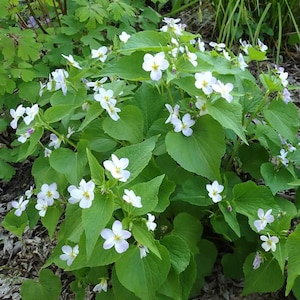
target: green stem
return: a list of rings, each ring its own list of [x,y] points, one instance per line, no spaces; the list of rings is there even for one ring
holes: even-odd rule
[[[184,5],[177,9],[173,10],[170,12],[164,15],[163,16],[163,17],[168,16],[173,16],[181,12],[182,11],[183,11],[196,4],[197,3],[199,3],[199,0],[193,0],[195,1],[191,1],[191,2]]]

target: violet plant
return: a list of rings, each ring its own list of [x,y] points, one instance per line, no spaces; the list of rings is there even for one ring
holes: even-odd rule
[[[40,273],[40,282],[26,281],[22,284],[21,294],[24,299],[31,299],[38,286],[45,299],[59,298],[61,282],[48,268],[53,265],[75,275],[72,289],[78,299],[84,299],[86,291],[93,291],[98,299],[188,299],[199,294],[205,277],[210,274],[218,254],[219,245],[212,236],[217,234],[222,244],[228,245],[228,252],[221,259],[225,275],[234,278],[245,278],[244,295],[256,292],[276,291],[285,285],[286,296],[292,291],[300,300],[300,259],[298,253],[300,242],[300,226],[292,227],[292,220],[299,217],[299,200],[291,201],[284,197],[284,191],[297,188],[299,175],[299,123],[298,112],[289,91],[288,74],[278,66],[272,66],[256,78],[246,68],[251,61],[266,59],[266,49],[261,43],[253,46],[243,41],[241,52],[236,53],[217,43],[205,44],[199,35],[189,33],[179,19],[164,18],[164,24],[159,31],[142,31],[131,35],[123,33],[110,44],[93,49],[86,55],[63,54],[67,66],[59,66],[51,72],[47,80],[34,83],[39,94],[38,100],[26,108],[21,103],[10,111],[12,129],[16,130],[17,140],[12,144],[19,161],[33,156],[32,174],[35,181],[34,187],[12,203],[12,209],[1,224],[20,238],[26,227],[33,229],[40,221],[56,244]],[[46,294],[49,285],[53,294]]]

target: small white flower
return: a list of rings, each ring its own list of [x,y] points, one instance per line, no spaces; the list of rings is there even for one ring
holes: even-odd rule
[[[52,134],[51,132],[50,137],[51,142],[49,143],[49,147],[54,147],[54,149],[58,149],[60,147],[62,140],[59,138],[53,133]]]
[[[108,58],[107,57],[108,48],[104,46],[101,47],[96,50],[95,49],[91,50],[92,58],[97,58],[102,62],[106,62],[104,61]]]
[[[26,132],[20,135],[17,139],[20,143],[25,143],[30,136],[30,135],[26,130]]]
[[[79,206],[84,209],[84,208],[88,208],[92,206],[92,202],[94,199],[94,190],[95,186],[94,182],[90,180],[90,181],[86,182],[83,178],[79,184],[79,188],[75,187],[77,186],[72,185],[68,187],[68,193],[69,191],[71,197],[68,200],[69,203],[74,204],[79,202]]]
[[[100,88],[98,94],[94,94],[94,99],[98,102],[99,102],[101,106],[103,109],[107,109],[109,106],[113,106],[115,105],[117,100],[113,97],[114,91],[110,89],[106,90],[104,88]]]
[[[223,192],[224,188],[224,186],[218,183],[219,182],[215,180],[212,184],[208,184],[207,183],[206,188],[208,192],[208,195],[212,200],[215,203],[220,202],[222,200],[222,196],[219,194]]]
[[[224,56],[226,60],[231,61],[231,58],[228,52],[224,49],[223,48],[222,54],[223,52],[223,56]]]
[[[102,247],[106,250],[115,247],[115,249],[118,253],[122,253],[126,251],[129,247],[129,243],[125,240],[130,238],[131,237],[131,233],[127,230],[123,230],[122,224],[119,220],[115,220],[113,224],[111,229],[106,228],[102,230],[100,234],[103,239],[105,239],[105,241]]]
[[[278,159],[280,163],[281,163],[286,167],[288,167],[289,161],[287,158],[288,152],[289,151],[286,151],[283,149],[280,150],[280,155],[277,156]]]
[[[200,52],[204,52],[205,50],[205,44],[199,37],[198,39],[198,47],[200,51]]]
[[[126,189],[124,191],[123,200],[124,200],[128,203],[135,207],[140,208],[142,207],[141,198],[140,196],[136,196],[134,192],[134,191]]]
[[[57,185],[55,182],[49,185],[47,184],[43,184],[41,187],[41,191],[37,194],[37,198],[45,200],[48,206],[50,206],[54,204],[54,199],[58,199],[60,196],[57,190]]]
[[[209,71],[205,71],[207,72],[197,73],[195,73],[195,79],[196,79],[195,83],[195,87],[202,90],[206,95],[210,95],[213,91],[212,85],[216,83],[216,78],[211,75],[213,74]]]
[[[118,113],[121,112],[121,109],[112,104],[110,104],[105,108],[107,112],[112,120],[117,121],[120,119],[120,115],[119,117]],[[115,100],[114,103],[116,103],[116,100],[114,99]]]
[[[132,35],[127,34],[124,30],[121,34],[120,36],[119,34],[119,38],[122,42],[126,43],[129,39],[131,36]]]
[[[288,75],[288,73],[286,72],[282,72],[280,73],[279,74],[279,78],[283,86],[286,87],[288,84],[288,79],[287,81]]]
[[[223,50],[226,46],[224,43],[217,43],[212,41],[212,42],[209,43],[209,45],[215,49],[217,51],[222,52]]]
[[[27,199],[30,199],[32,197],[33,193],[34,186],[30,186],[30,188],[29,189],[25,191],[25,195]]]
[[[72,55],[69,55],[67,56],[63,54],[61,55],[68,61],[70,65],[78,69],[82,69],[79,64],[79,63],[75,61]]]
[[[104,168],[110,172],[112,176],[122,182],[126,182],[130,176],[130,172],[127,170],[124,169],[129,165],[129,161],[128,158],[124,158],[118,159],[118,157],[116,155],[112,154],[111,157],[112,160],[107,160],[103,162]]]
[[[63,253],[59,256],[61,260],[66,261],[67,261],[67,265],[70,266],[79,253],[79,245],[75,245],[72,249],[72,247],[68,245],[65,245],[61,248]]]
[[[207,108],[207,101],[202,99],[198,96],[196,96],[196,101],[195,105],[199,110],[199,116],[200,116],[204,115],[208,113]]]
[[[144,70],[150,72],[150,78],[153,80],[157,81],[161,79],[162,75],[162,70],[166,70],[169,66],[169,62],[165,59],[165,53],[161,52],[154,55],[154,56],[148,53],[144,55],[144,61],[142,67]]]
[[[33,121],[35,117],[38,113],[39,112],[39,108],[38,104],[35,104],[31,107],[26,107],[25,112],[27,116],[24,117],[24,121],[26,125],[28,125]]]
[[[248,66],[244,59],[243,55],[240,53],[238,57],[238,65],[243,72],[247,66]]]
[[[268,48],[263,42],[260,41],[262,40],[258,39],[258,46],[261,52],[265,52],[269,49]]]
[[[259,208],[257,214],[259,218],[259,220],[255,220],[254,222],[254,226],[255,226],[258,232],[264,229],[267,225],[268,224],[272,223],[274,220],[274,216],[270,213],[272,213],[272,209],[269,209],[265,214],[263,210],[264,209]]]
[[[195,53],[191,53],[186,46],[185,49],[187,58],[191,64],[195,67],[198,65],[197,59],[197,55]]]
[[[14,129],[18,128],[17,127],[18,120],[22,117],[23,117],[24,114],[26,109],[24,108],[22,104],[20,105],[15,109],[17,110],[11,109],[10,110],[10,114],[13,119],[10,123],[10,126]]]
[[[260,252],[256,252],[256,253],[253,263],[253,268],[254,270],[258,269],[263,261],[263,260],[260,254],[258,253]]]
[[[270,236],[268,232],[268,236],[263,235],[259,237],[263,242],[261,246],[267,253],[270,250],[274,251],[272,252],[276,251],[276,245],[279,241],[279,240],[277,236]]]
[[[16,209],[14,213],[18,217],[22,215],[22,212],[26,210],[26,207],[29,201],[30,200],[24,200],[24,198],[25,197],[21,196],[18,201],[15,201],[15,200],[11,202],[12,207]]]
[[[142,259],[147,256],[147,253],[149,253],[149,249],[147,247],[140,244],[138,246],[140,253],[140,258]]]
[[[44,157],[50,157],[50,156],[52,152],[52,150],[47,148],[45,148],[44,151]]]
[[[244,39],[244,41],[240,39],[239,41],[241,45],[241,49],[243,50],[246,55],[248,55],[248,48],[253,46],[250,45],[252,44],[250,44],[246,41]]]
[[[61,89],[64,95],[68,94],[67,93],[67,87],[66,78],[70,77],[69,76],[69,74],[66,70],[62,69],[57,69],[49,75],[49,81],[47,85],[47,89],[50,91],[54,88],[55,91]]]
[[[183,117],[181,121],[179,118],[175,119],[173,119],[174,131],[177,132],[182,132],[183,134],[183,135],[187,136],[187,137],[192,135],[193,131],[190,127],[194,125],[195,123],[196,122],[192,119],[191,118],[190,114],[186,113]]]
[[[177,103],[174,107],[174,110],[170,104],[165,104],[165,106],[170,114],[166,121],[165,122],[166,124],[169,123],[173,124],[173,120],[178,119],[179,115],[179,111],[180,107]]]
[[[39,211],[39,215],[42,217],[44,217],[46,213],[48,206],[48,204],[46,200],[41,198],[38,198],[37,201],[37,205],[36,203],[35,208]]]
[[[108,285],[107,280],[106,278],[101,278],[100,281],[101,282],[97,284],[93,289],[94,292],[100,293],[102,291],[107,292]]]
[[[175,19],[167,17],[165,17],[162,21],[167,24],[160,28],[161,31],[165,32],[169,31],[174,33],[176,35],[182,35],[183,31],[186,26],[187,25],[179,23],[180,21],[180,19],[179,18]]]
[[[223,98],[229,103],[233,100],[233,96],[229,93],[231,92],[233,88],[233,84],[231,83],[229,83],[225,84],[218,80],[217,83],[213,84],[212,85],[213,90],[218,93],[220,93],[222,98]]]
[[[282,95],[284,103],[287,104],[292,101],[290,92],[289,92],[287,88],[284,88]]]
[[[68,127],[68,132],[66,136],[68,138],[68,140],[71,136],[72,135],[76,132],[75,131],[72,127]]]
[[[146,225],[148,229],[148,231],[154,231],[156,229],[157,225],[154,221],[155,221],[155,216],[149,213],[147,213],[148,220],[146,221]]]
[[[47,84],[42,82],[40,82],[40,87],[39,94],[40,98],[43,94],[44,88],[48,87],[47,86]]]
[[[85,83],[88,88],[92,87],[93,89],[93,91],[98,92],[99,92],[99,90],[107,80],[109,78],[107,77],[103,77],[102,79],[98,80],[97,80],[94,82],[87,82]]]

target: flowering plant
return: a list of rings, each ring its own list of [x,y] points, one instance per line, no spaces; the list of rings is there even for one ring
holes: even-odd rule
[[[84,291],[93,290],[99,299],[105,293],[109,299],[129,298],[134,299],[187,299],[198,294],[206,275],[210,274],[220,245],[214,243],[211,233],[219,235],[233,250],[222,257],[223,273],[234,278],[245,278],[244,293],[274,291],[282,287],[287,269],[286,295],[292,291],[299,296],[300,261],[298,251],[300,244],[300,227],[291,228],[291,221],[299,216],[299,201],[291,202],[281,193],[297,185],[300,152],[298,137],[299,122],[297,108],[292,102],[286,74],[278,65],[255,78],[246,67],[253,60],[263,60],[267,53],[260,40],[257,46],[243,42],[243,52],[235,54],[223,45],[215,43],[204,44],[200,36],[189,33],[179,19],[165,18],[161,31],[144,31],[129,35],[122,33],[119,39],[108,45],[93,49],[86,56],[64,53],[66,66],[53,70],[47,79],[34,83],[40,96],[31,108],[20,106],[10,112],[12,120],[10,125],[18,136],[27,135],[13,144],[20,162],[30,156],[35,158],[32,168],[35,185],[31,193],[12,203],[13,208],[2,223],[5,228],[20,236],[27,225],[32,229],[40,219],[57,245],[43,267],[54,265],[74,274],[77,285],[76,292],[84,300]],[[23,285],[22,294],[26,295],[28,285]],[[59,289],[60,285],[53,283],[52,287]]]

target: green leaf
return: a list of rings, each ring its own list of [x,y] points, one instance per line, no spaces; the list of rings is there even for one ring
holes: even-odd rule
[[[125,52],[140,51],[147,51],[160,52],[168,45],[169,39],[169,35],[168,33],[153,31],[141,31],[131,36],[127,43],[126,43],[120,51],[121,53]]]
[[[213,103],[208,100],[207,105],[208,114],[212,116],[216,120],[224,127],[233,130],[241,139],[244,143],[248,144],[242,125],[242,106],[238,103],[229,103],[223,99],[220,99]]]
[[[248,51],[250,62],[251,60],[258,61],[262,61],[267,59],[266,57],[266,53],[259,50],[253,47],[248,47]]]
[[[286,245],[288,258],[287,281],[286,290],[286,295],[288,295],[295,283],[296,278],[300,275],[300,258],[299,254],[300,240],[300,226],[298,225],[293,233],[291,233],[288,237]]]
[[[20,238],[22,235],[28,222],[27,216],[26,213],[23,212],[20,217],[16,216],[14,213],[15,210],[12,210],[8,212],[1,223],[4,228],[9,231],[15,235]]]
[[[285,104],[281,99],[276,101],[272,101],[268,108],[264,109],[263,114],[265,118],[278,133],[283,137],[287,139],[292,143],[296,142],[296,138],[297,134],[300,124],[298,112],[297,107],[292,103]]]
[[[229,211],[227,207],[228,207],[228,204],[223,201],[217,204],[222,213],[226,222],[239,238],[241,236],[241,232],[238,220],[237,221],[236,212],[234,211]]]
[[[180,274],[180,282],[182,289],[182,299],[187,299],[191,297],[191,291],[196,280],[197,276],[197,268],[194,257],[192,256],[190,256],[190,262],[185,271]]]
[[[186,180],[181,184],[177,184],[176,190],[176,194],[172,197],[172,200],[177,200],[187,202],[194,205],[201,206],[207,206],[212,204],[212,201],[208,196],[205,186],[208,182],[207,180],[202,177],[198,176],[194,176],[194,177],[189,178]]]
[[[120,113],[120,118],[117,122],[108,117],[104,120],[103,125],[104,132],[115,139],[128,141],[132,144],[138,143],[143,140],[143,129],[144,125],[142,112],[138,107],[130,105],[123,107]]]
[[[9,181],[15,174],[16,173],[15,168],[14,168],[6,162],[1,159],[0,160],[0,179],[3,179],[5,181]]]
[[[60,173],[65,175],[70,184],[74,184],[77,185],[82,178],[85,165],[87,161],[86,154],[78,151],[76,153],[69,149],[65,148],[60,148],[53,151],[49,159],[50,164],[53,169]]]
[[[189,171],[208,178],[211,180],[215,180],[220,178],[220,173],[219,175],[221,159],[225,152],[225,144],[224,131],[220,124],[209,116],[202,116],[193,127],[193,132],[192,136],[186,137],[181,133],[169,132],[166,137],[166,144],[167,150],[170,156],[185,169]]]
[[[102,229],[106,226],[112,215],[114,207],[114,203],[112,197],[96,193],[91,207],[86,209],[82,209],[82,224],[85,232],[86,240],[86,249],[87,261],[90,258],[94,249],[100,233]]]
[[[256,231],[255,227],[254,227],[253,223],[257,218],[257,212],[260,207],[265,211],[271,208],[273,209],[272,214],[275,215],[279,212],[280,209],[277,204],[271,192],[267,187],[263,186],[257,186],[253,181],[247,181],[249,182],[242,183],[235,185],[233,189],[234,199],[231,203],[233,207],[237,212],[246,216],[249,218],[249,223],[252,229]]]
[[[62,210],[59,203],[58,202],[55,206],[51,206],[47,208],[47,211],[45,216],[41,218],[42,223],[44,227],[48,230],[49,237],[52,238],[58,223],[60,217],[62,213]]]
[[[158,137],[152,137],[148,139],[147,139],[141,143],[128,146],[122,148],[117,150],[115,153],[118,158],[128,158],[129,160],[129,165],[127,169],[131,172],[131,174],[128,180],[125,184],[127,184],[137,177],[147,165],[149,162],[152,156],[152,152],[155,146],[156,141]]]
[[[102,186],[104,183],[105,182],[104,171],[103,167],[100,165],[98,161],[88,148],[87,147],[86,151],[89,165],[91,174],[91,178],[96,185]]]
[[[35,178],[36,186],[40,186],[46,182],[53,182],[53,178],[55,178],[55,182],[56,182],[58,186],[62,187],[66,185],[66,180],[64,175],[59,172],[57,172],[51,167],[49,163],[49,159],[44,157],[38,157],[34,162],[32,168],[32,174]]]
[[[200,221],[194,217],[186,213],[179,213],[175,218],[173,222],[173,226],[174,226],[172,233],[173,235],[177,235],[184,239],[185,241],[188,245],[192,253],[194,254],[199,252],[198,246],[197,245],[201,238],[202,233],[203,229],[202,225]]]
[[[56,105],[54,106],[49,108],[45,111],[44,115],[45,119],[48,123],[53,123],[62,120],[65,116],[69,116],[73,114],[76,107],[77,106],[71,105]]]
[[[35,61],[39,59],[40,57],[40,53],[42,49],[42,44],[38,43],[36,40],[36,35],[34,31],[30,29],[26,29],[20,32],[19,33],[18,46],[18,50],[17,55],[24,60],[30,60]]]
[[[242,163],[242,168],[244,172],[248,172],[252,175],[251,176],[258,179],[258,178],[262,178],[261,172],[260,171],[261,165],[269,160],[269,155],[267,151],[266,151],[264,147],[258,143],[252,143],[248,145],[243,144],[239,149],[239,157]],[[253,153],[255,153],[255,160],[253,157]]]
[[[140,244],[144,246],[148,247],[148,249],[156,255],[157,255],[157,257],[161,259],[161,255],[158,249],[153,236],[146,226],[145,223],[134,221],[132,227],[132,233],[136,241]]]
[[[253,267],[253,263],[255,255],[256,254],[252,253],[246,258],[243,268],[244,270],[245,280],[245,284],[244,288],[242,292],[242,296],[257,292],[273,292],[277,290],[282,287],[284,280],[282,273],[277,261],[273,258],[267,260],[262,263],[258,269],[254,270]]]
[[[87,111],[85,118],[81,124],[78,130],[79,131],[81,131],[94,120],[103,112],[103,108],[100,106],[98,102],[95,102],[90,105]]]
[[[155,298],[154,296],[157,290],[166,279],[170,268],[170,261],[168,251],[162,246],[158,245],[158,246],[162,259],[160,259],[155,255],[150,252],[147,256],[141,259],[138,247],[130,247],[115,264],[117,276],[122,285],[139,297],[144,300],[151,300]]]
[[[103,77],[106,76],[117,76],[123,79],[137,81],[145,80],[150,78],[149,72],[147,72],[142,69],[143,59],[143,58],[145,54],[144,52],[135,52],[129,56],[125,56],[119,59],[114,65],[106,67],[101,72],[100,70],[99,76]]]
[[[170,259],[172,267],[176,270],[177,274],[181,273],[186,269],[190,262],[190,250],[188,245],[184,239],[177,235],[175,235],[171,234],[166,236],[162,239],[160,241],[161,244],[165,246],[168,250],[169,251]]]
[[[39,275],[39,283],[31,279],[24,281],[21,287],[21,295],[23,300],[42,299],[48,300],[52,300],[59,299],[59,297],[62,287],[59,277],[54,275],[51,270],[47,269],[42,269]]]
[[[199,253],[195,255],[195,260],[197,269],[195,283],[194,283],[190,297],[194,296],[195,297],[199,295],[199,291],[203,286],[205,282],[205,277],[211,274],[218,254],[217,248],[216,247],[212,242],[205,239],[201,239],[198,244],[199,249]]]
[[[153,86],[145,82],[144,82],[135,93],[132,102],[138,106],[141,110],[143,115],[144,125],[145,130],[148,131],[150,127],[158,118],[165,109],[164,104],[166,101],[163,96],[159,94],[158,90]]]
[[[274,196],[278,191],[282,191],[290,188],[290,187],[289,183],[296,179],[295,178],[295,177],[290,173],[284,165],[280,169],[276,170],[274,166],[271,162],[267,162],[261,165],[261,173],[266,185],[270,188]]]

